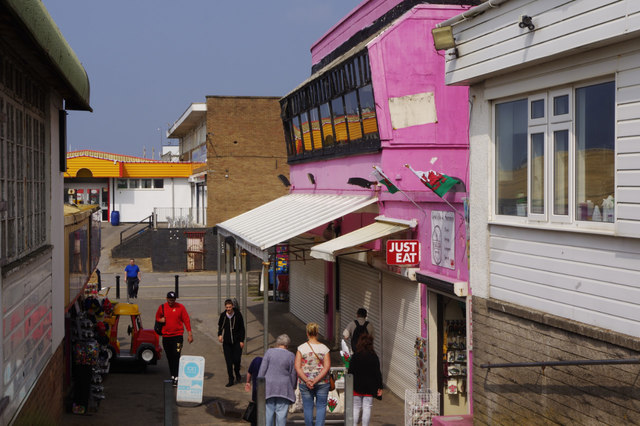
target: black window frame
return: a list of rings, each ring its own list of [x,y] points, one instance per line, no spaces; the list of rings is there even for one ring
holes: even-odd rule
[[[380,138],[379,133],[365,135],[362,108],[359,89],[372,85],[368,54],[365,49],[323,73],[281,100],[281,111],[289,164],[350,155],[372,152],[380,151]],[[301,133],[302,147],[296,146],[293,121],[307,113],[309,118],[311,109],[316,109],[319,120],[321,143],[313,142],[313,123],[309,121],[309,138],[311,142],[311,150],[305,148],[304,137]],[[345,96],[354,92],[360,125],[361,137],[355,140],[351,139],[346,111]],[[339,99],[342,104],[345,114],[345,129],[347,136],[346,141],[337,143],[337,131],[332,103]],[[331,120],[332,142],[327,140],[323,126],[321,108],[324,104],[328,104]],[[373,95],[375,104],[375,92],[371,90]],[[299,128],[302,134],[301,122]],[[377,116],[372,117],[377,121]]]

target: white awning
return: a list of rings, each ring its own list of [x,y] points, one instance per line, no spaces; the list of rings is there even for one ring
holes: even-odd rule
[[[290,194],[279,198],[221,223],[217,224],[218,231],[221,235],[234,237],[239,246],[264,260],[268,259],[267,249],[317,227],[367,206],[377,201],[377,197],[364,196],[309,194]]]
[[[414,219],[410,221],[406,220],[387,218],[383,216],[378,216],[375,223],[369,225],[347,234],[312,247],[310,253],[312,257],[329,261],[335,261],[335,256],[344,250],[399,232],[404,231],[410,228],[415,228],[418,222]]]

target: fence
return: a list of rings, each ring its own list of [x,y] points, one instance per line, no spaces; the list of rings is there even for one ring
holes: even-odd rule
[[[168,228],[185,228],[197,226],[193,219],[192,208],[188,207],[154,207],[154,213],[158,223],[167,223]]]

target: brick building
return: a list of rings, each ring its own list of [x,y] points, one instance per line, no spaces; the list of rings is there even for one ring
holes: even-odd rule
[[[191,177],[192,189],[200,203],[207,206],[206,223],[210,226],[242,213],[287,193],[287,189],[277,177],[281,174],[288,177],[289,171],[280,114],[279,97],[207,96],[206,103],[193,103],[167,131],[167,138],[180,139],[180,160],[185,161],[202,161],[206,158],[207,165],[206,170],[200,170]]]

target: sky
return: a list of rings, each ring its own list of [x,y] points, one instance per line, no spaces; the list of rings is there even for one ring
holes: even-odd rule
[[[335,24],[357,6],[361,0],[129,0],[41,0],[87,71],[91,88],[90,103],[94,112],[68,111],[68,150],[89,149],[152,158],[152,149],[158,152],[162,144],[177,144],[177,140],[166,140],[166,130],[195,102],[205,102],[207,95],[281,96],[289,92],[310,75],[311,67],[310,47]]]

